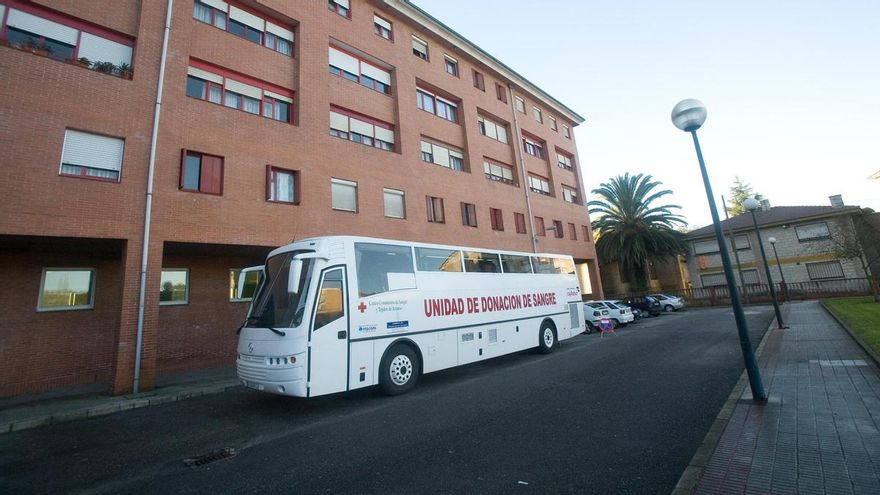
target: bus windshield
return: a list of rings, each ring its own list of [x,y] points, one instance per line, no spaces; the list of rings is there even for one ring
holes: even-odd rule
[[[280,254],[268,259],[265,268],[265,277],[254,300],[248,321],[248,327],[269,327],[292,328],[300,325],[304,315],[314,260],[310,259],[303,260],[302,271],[298,293],[294,294],[288,293],[288,283],[291,262],[294,256],[310,251],[299,250]]]

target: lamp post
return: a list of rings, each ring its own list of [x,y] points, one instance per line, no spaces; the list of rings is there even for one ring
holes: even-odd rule
[[[705,106],[699,100],[691,99],[681,100],[673,109],[671,116],[674,125],[680,130],[691,133],[694,143],[712,218],[716,239],[718,244],[740,341],[741,348],[753,398],[757,401],[764,403],[767,399],[760,373],[751,344],[748,330],[748,326],[737,289],[729,255],[721,228],[717,209],[696,132],[702,125],[706,119],[707,113]]]
[[[773,249],[775,259],[780,273],[783,289],[783,300],[788,301],[788,291],[787,284],[784,277],[784,273],[782,269],[777,250],[775,246],[777,239],[774,237],[769,237],[767,242],[770,242]]]
[[[781,312],[776,298],[776,294],[763,243],[758,226],[755,212],[761,205],[757,199],[751,198],[744,199],[743,205],[750,211],[752,218],[754,227],[758,241],[769,288],[775,311],[778,326],[779,330],[785,328],[782,318]]]

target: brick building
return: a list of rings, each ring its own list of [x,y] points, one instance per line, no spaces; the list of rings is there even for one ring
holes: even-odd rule
[[[176,0],[169,15],[168,2],[125,0],[0,0],[0,89],[2,93],[0,209],[0,257],[7,282],[0,290],[0,397],[83,388],[121,393],[132,391],[138,333],[142,333],[141,390],[185,372],[232,366],[237,327],[247,309],[247,294],[237,294],[231,280],[240,268],[261,263],[271,248],[311,235],[349,234],[516,250],[568,253],[576,259],[586,298],[602,297],[572,128],[584,119],[533,84],[408,1]]]

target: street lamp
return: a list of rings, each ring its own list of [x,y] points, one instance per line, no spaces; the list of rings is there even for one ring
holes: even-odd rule
[[[679,129],[692,134],[698,160],[713,222],[716,239],[718,244],[737,327],[746,370],[748,374],[752,396],[756,401],[765,402],[767,398],[750,340],[747,323],[737,289],[728,251],[725,243],[715,202],[696,132],[703,124],[707,116],[706,108],[699,100],[691,99],[686,99],[681,101],[673,108],[671,116],[674,125]]]
[[[761,205],[757,199],[753,198],[746,198],[743,203],[743,206],[750,211],[752,218],[754,227],[758,241],[768,283],[769,289],[773,303],[779,330],[785,328],[782,318],[781,312],[776,298],[776,294],[763,243],[758,226],[755,212]]]
[[[780,274],[783,288],[783,300],[788,300],[788,291],[787,284],[785,280],[784,275],[775,245],[777,241],[775,237],[769,237],[768,240],[771,244]]]

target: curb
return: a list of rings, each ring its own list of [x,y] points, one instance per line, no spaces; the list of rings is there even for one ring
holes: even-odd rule
[[[151,392],[135,395],[114,397],[103,403],[82,407],[60,412],[47,412],[5,423],[0,423],[0,435],[44,426],[111,414],[119,412],[161,404],[180,401],[191,398],[222,393],[240,387],[238,380],[231,379],[217,384],[181,390],[165,395],[158,394],[150,396]]]
[[[852,329],[829,308],[825,304],[824,300],[820,300],[820,306],[838,323],[873,361],[880,368],[880,356],[855,333]]]
[[[749,383],[747,370],[744,370],[696,452],[682,474],[671,495],[689,495],[693,494],[707,467],[738,402]],[[755,352],[756,362],[760,358],[769,337],[777,325],[775,316],[766,330],[761,342]]]

